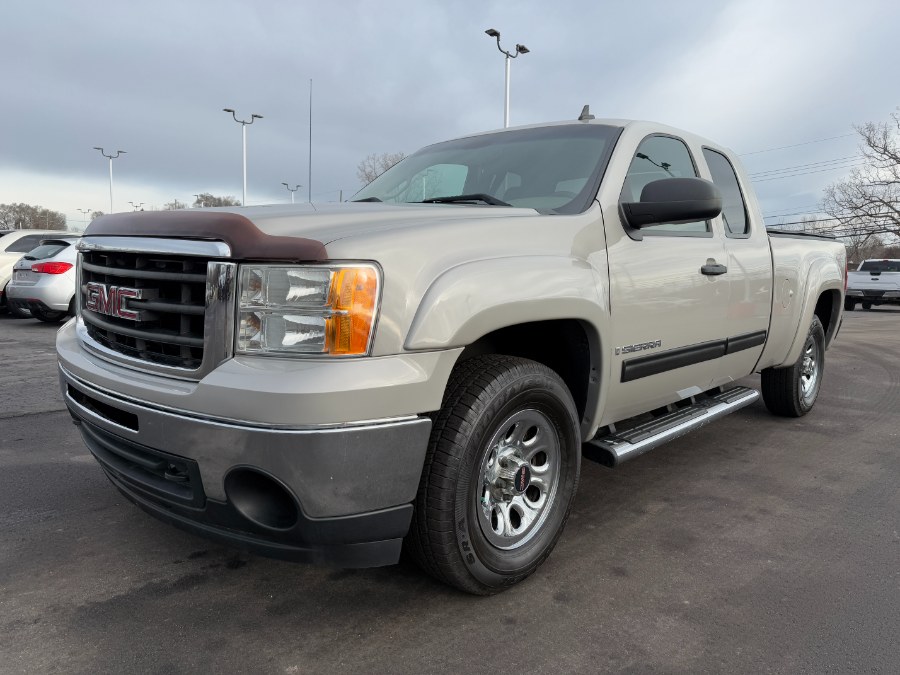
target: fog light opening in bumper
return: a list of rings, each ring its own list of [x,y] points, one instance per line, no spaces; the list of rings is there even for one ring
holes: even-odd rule
[[[268,529],[285,530],[295,527],[299,517],[299,509],[295,499],[285,487],[273,478],[257,470],[242,467],[231,470],[225,478],[224,487],[228,500],[241,515],[255,524]]]

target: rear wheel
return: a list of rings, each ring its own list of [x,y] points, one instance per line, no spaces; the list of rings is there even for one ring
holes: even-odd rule
[[[30,318],[34,315],[30,310],[18,307],[19,306],[8,305],[8,310],[11,316],[23,319]]]
[[[28,309],[20,308],[9,303],[8,299],[5,292],[7,287],[4,287],[4,292],[0,294],[0,311],[4,310],[8,311],[10,315],[16,318],[30,318],[32,315]]]
[[[844,307],[845,311],[854,311],[856,306],[856,301],[846,296],[844,302]]]
[[[865,301],[861,303],[864,310],[869,310],[873,307],[871,302],[865,302]]]
[[[63,311],[44,310],[35,308],[31,313],[33,317],[43,322],[54,323],[61,321],[67,316],[67,312]]]
[[[825,368],[824,330],[818,316],[814,316],[801,353],[796,363],[789,367],[764,369],[761,374],[761,386],[764,403],[771,413],[781,416],[800,417],[809,412],[815,404],[821,385]]]
[[[563,530],[577,486],[580,468],[580,433],[577,413],[569,390],[557,374],[541,364],[521,358],[489,355],[470,359],[453,370],[442,407],[435,419],[406,549],[422,568],[434,577],[467,592],[484,595],[496,593],[529,576],[550,554]]]

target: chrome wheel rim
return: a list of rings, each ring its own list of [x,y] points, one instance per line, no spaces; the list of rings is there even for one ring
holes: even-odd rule
[[[801,397],[804,403],[808,406],[814,399],[817,391],[820,375],[820,360],[818,344],[812,335],[807,338],[804,348],[800,370],[800,383]]]
[[[506,550],[519,548],[531,540],[540,529],[553,507],[558,490],[561,457],[560,440],[556,428],[545,414],[535,409],[524,409],[513,414],[497,427],[483,454],[476,491],[478,521],[484,537],[495,547]]]

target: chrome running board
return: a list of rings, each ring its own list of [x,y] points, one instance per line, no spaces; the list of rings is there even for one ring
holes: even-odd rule
[[[720,393],[698,396],[689,404],[622,431],[617,431],[613,428],[604,435],[596,437],[583,445],[583,457],[613,467],[699,428],[712,421],[752,404],[759,399],[759,391],[744,387],[736,387]]]

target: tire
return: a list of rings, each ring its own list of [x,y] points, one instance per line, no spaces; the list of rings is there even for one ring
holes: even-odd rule
[[[57,323],[67,317],[67,311],[58,311],[38,309],[33,309],[31,315],[35,318],[43,322],[50,323]]]
[[[872,306],[872,302],[865,302],[865,301],[861,303],[864,310],[871,310]]]
[[[29,309],[21,309],[10,304],[6,296],[7,287],[4,287],[3,292],[0,296],[0,312],[6,310],[13,318],[31,318],[32,315]]]
[[[35,315],[28,309],[21,308],[11,305],[7,305],[8,313],[15,318],[24,319],[31,318]]]
[[[824,329],[818,317],[814,316],[801,353],[796,363],[789,367],[764,369],[761,374],[762,395],[765,405],[772,414],[788,417],[800,417],[806,414],[813,408],[819,392],[824,374],[825,364]]]
[[[580,431],[577,412],[569,390],[557,374],[542,364],[516,357],[488,355],[468,359],[453,370],[441,410],[436,413],[410,530],[404,547],[421,568],[434,577],[465,592],[486,596],[503,590],[528,577],[548,557],[562,533],[576,491],[580,472]]]
[[[845,297],[844,304],[844,311],[854,311],[856,306],[856,301],[848,297]]]

